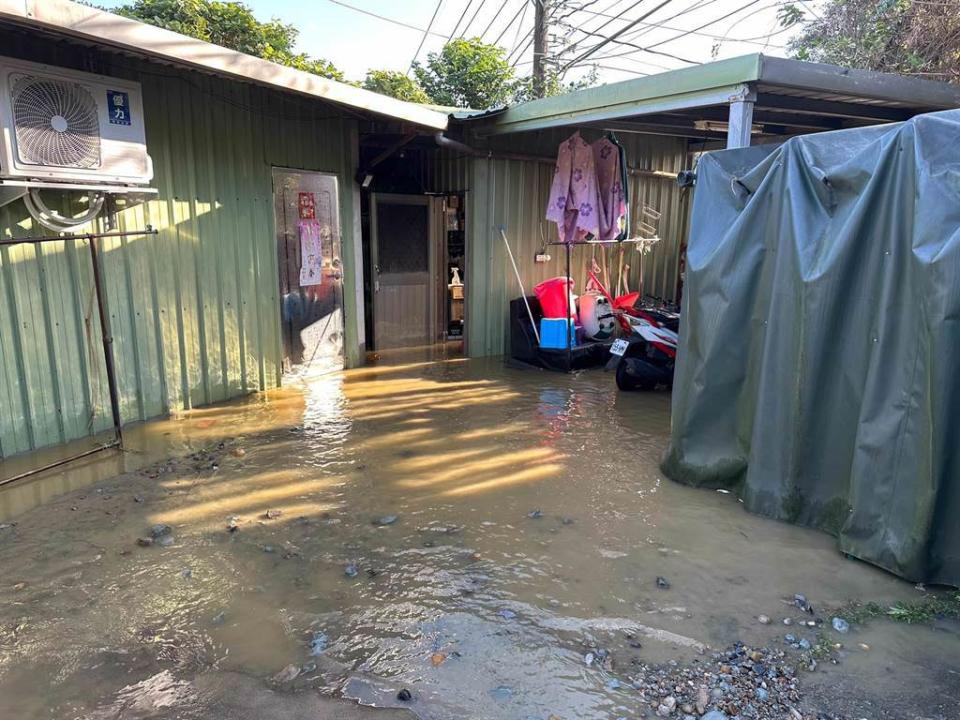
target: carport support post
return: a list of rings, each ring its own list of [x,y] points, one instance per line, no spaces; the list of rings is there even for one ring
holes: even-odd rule
[[[727,148],[737,148],[750,146],[753,120],[753,113],[756,94],[749,86],[744,86],[741,90],[730,98],[729,105],[729,115],[727,139]]]

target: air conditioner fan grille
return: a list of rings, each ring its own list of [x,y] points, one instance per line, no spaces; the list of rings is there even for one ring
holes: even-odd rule
[[[101,163],[99,118],[95,101],[87,90],[78,84],[50,78],[28,77],[21,78],[13,90],[13,111],[17,153],[21,162],[34,165],[79,168],[98,168]]]

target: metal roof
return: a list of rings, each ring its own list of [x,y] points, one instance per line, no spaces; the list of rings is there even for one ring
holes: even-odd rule
[[[0,19],[113,48],[234,79],[272,87],[288,92],[314,97],[341,105],[439,130],[446,129],[448,122],[447,114],[419,105],[403,101],[284,66],[67,0],[0,0]]]
[[[729,102],[747,98],[754,100],[753,123],[758,126],[757,135],[778,136],[903,120],[920,113],[960,107],[960,86],[869,71],[854,70],[828,65],[753,54],[578,91],[570,94],[523,103],[490,116],[477,115],[470,118],[481,134],[501,134],[567,126],[594,126],[620,130],[714,139],[726,131],[705,129],[705,124],[726,122]]]

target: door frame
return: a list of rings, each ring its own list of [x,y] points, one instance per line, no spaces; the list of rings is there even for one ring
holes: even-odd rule
[[[442,234],[442,199],[429,195],[382,193],[373,192],[370,197],[370,262],[372,298],[373,342],[375,351],[380,349],[380,338],[378,338],[377,321],[379,310],[379,268],[378,203],[385,200],[386,204],[423,206],[427,210],[428,222],[427,238],[429,283],[428,288],[428,343],[433,344],[439,341],[438,330],[442,310],[438,305],[438,294],[439,290],[438,273],[445,245]]]

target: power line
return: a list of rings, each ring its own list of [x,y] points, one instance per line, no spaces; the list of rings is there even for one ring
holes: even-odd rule
[[[504,0],[503,2],[490,21],[487,26],[479,36],[480,39],[482,40],[492,27],[509,2],[509,0]]]
[[[704,37],[711,39],[737,43],[742,43],[755,44],[782,49],[787,46],[776,45],[759,41],[765,38],[771,37],[775,34],[779,34],[779,31],[767,35],[750,38],[728,38],[724,36],[709,33],[697,32],[692,32],[692,34]],[[649,30],[658,29],[674,31],[686,32],[685,28],[668,25],[664,22],[657,23],[641,23],[644,28]],[[601,13],[584,9],[579,10],[591,14],[600,15]],[[689,11],[685,11],[672,17],[677,17]],[[632,34],[628,37],[635,37],[643,33],[638,33],[636,35]],[[690,11],[698,7],[694,6]]]
[[[605,69],[618,71],[623,72],[630,73],[643,76],[648,76],[651,74],[641,71],[602,64],[596,64],[595,62],[594,67]]]
[[[573,65],[582,61],[587,58],[601,48],[614,41],[617,37],[670,3],[673,0],[665,0],[637,19],[632,21],[623,28],[612,35],[606,38],[596,45],[589,49],[573,60],[564,65],[561,70],[565,70]],[[649,51],[649,47],[643,49]]]
[[[643,2],[643,0],[638,0],[614,16],[604,15],[610,19],[594,28],[591,33],[581,28],[575,28],[588,34],[597,35],[598,31],[609,25],[615,20],[619,19],[625,14]],[[604,9],[604,13],[608,12],[614,7],[619,4],[622,0],[616,0],[614,3]],[[577,47],[579,40],[568,46],[564,51],[570,51]]]
[[[527,0],[523,0],[520,8],[514,16],[504,28],[498,36],[493,42],[494,45],[497,45],[506,33],[513,25],[521,15],[525,13],[528,6]],[[522,26],[522,19],[521,24]]]
[[[585,11],[587,7],[595,4],[600,0],[590,0],[578,8],[575,8],[566,14],[555,19],[559,23],[577,13]],[[592,13],[598,15],[601,13]]]
[[[415,62],[431,29],[444,0],[438,0],[438,1],[427,27],[422,36],[420,42],[408,68],[408,74],[412,69]]]
[[[468,0],[468,1],[463,11],[457,21],[452,31],[447,39],[448,42],[451,41],[459,28],[461,23],[468,12],[474,1],[475,0]]]
[[[727,28],[726,33],[728,33],[741,23],[749,18],[752,18],[757,13],[772,9],[786,4],[784,1],[772,3],[756,10],[753,14],[743,16],[735,21]],[[762,36],[758,36],[753,38],[748,38],[748,40],[753,40],[767,38],[790,31],[794,29],[793,25],[782,26],[780,30],[772,31]],[[777,22],[776,16],[773,23]]]
[[[461,32],[459,37],[464,37],[469,30],[469,28],[472,24],[486,3],[486,0],[481,0],[481,1],[473,15]]]
[[[523,12],[519,23],[517,27],[517,31],[514,37],[513,45],[515,48],[518,44],[519,38],[522,31],[526,15],[527,10],[530,5],[526,0],[524,0],[523,8]]]
[[[665,51],[652,50],[647,47],[630,42],[618,39],[612,39],[616,36],[607,37],[601,34],[581,29],[577,30],[588,36],[593,36],[603,38],[607,41],[618,45],[627,46],[633,48],[630,52],[619,55],[608,55],[604,57],[619,57],[640,51],[663,56],[693,65],[701,62],[681,57]],[[595,48],[600,48],[598,44]]]
[[[638,53],[635,49],[624,52],[604,54],[595,55],[592,60],[622,59],[634,63],[648,66],[663,71],[670,71],[678,68],[638,59],[632,56]]]
[[[752,0],[751,1],[721,17],[697,27],[679,34],[671,38],[652,44],[648,48],[656,47],[676,40],[703,29],[734,15],[760,2],[760,0]]]
[[[519,52],[516,57],[516,59],[512,62],[511,67],[516,67],[517,63],[523,56],[526,51],[533,43],[533,29],[531,29],[527,35],[525,39],[525,43],[521,50],[518,45]],[[513,53],[507,58],[509,60]]]
[[[719,0],[697,0],[694,4],[686,7],[673,14],[662,19],[661,22],[667,22],[699,10],[718,1]],[[643,23],[644,26],[626,35],[624,39],[633,39],[648,34],[657,28],[660,23],[651,23],[653,24]]]
[[[443,34],[432,31],[426,31],[422,28],[385,16],[374,13],[364,9],[349,4],[340,0],[327,0],[332,3],[350,9],[359,13],[373,17],[386,22],[413,30],[423,33],[424,32],[437,37],[445,37]]]

